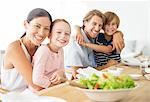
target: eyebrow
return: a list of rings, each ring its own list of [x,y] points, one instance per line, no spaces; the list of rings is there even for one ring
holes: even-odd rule
[[[41,26],[42,26],[41,24],[37,23],[34,23]],[[44,27],[51,27],[49,26],[43,26]]]

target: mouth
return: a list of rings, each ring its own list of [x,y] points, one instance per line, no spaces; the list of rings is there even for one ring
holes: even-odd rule
[[[66,41],[62,39],[58,40],[60,43],[66,43]]]
[[[41,42],[43,39],[43,37],[36,35],[35,38],[37,41]]]

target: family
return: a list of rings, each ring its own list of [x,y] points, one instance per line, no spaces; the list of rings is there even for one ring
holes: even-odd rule
[[[1,69],[1,82],[2,88],[12,91],[22,91],[28,88],[34,92],[62,83],[62,79],[66,78],[65,71],[64,67],[68,67],[71,69],[73,78],[76,78],[76,70],[79,68],[86,68],[87,66],[91,66],[97,70],[101,70],[115,64],[119,63],[120,59],[120,52],[124,46],[123,35],[121,31],[117,31],[118,26],[120,21],[118,16],[115,13],[111,12],[102,13],[98,10],[93,10],[88,12],[83,19],[83,24],[81,27],[79,26],[76,27],[76,38],[70,41],[71,33],[71,27],[69,23],[64,19],[57,19],[53,20],[49,12],[44,9],[40,8],[36,8],[31,11],[28,15],[24,23],[25,32],[21,38],[11,43],[5,51],[5,55],[3,61],[3,66]],[[50,38],[48,44],[41,44],[46,37]],[[105,33],[99,33],[103,29]],[[68,45],[64,51],[63,47],[67,45]]]

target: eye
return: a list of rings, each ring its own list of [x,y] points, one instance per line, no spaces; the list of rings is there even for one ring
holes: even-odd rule
[[[91,24],[96,25],[96,23],[94,22]]]
[[[70,36],[70,33],[65,33],[65,35]]]
[[[100,24],[99,27],[102,27],[104,25]]]
[[[38,29],[39,27],[40,29],[40,25],[34,25],[34,28]]]
[[[113,26],[117,24],[116,23],[112,23]]]
[[[61,34],[61,31],[57,31],[56,33]]]
[[[44,30],[49,31],[50,31],[50,28],[44,28]]]

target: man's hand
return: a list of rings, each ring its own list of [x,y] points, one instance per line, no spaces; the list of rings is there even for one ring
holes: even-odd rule
[[[113,50],[117,49],[115,50],[119,53],[120,53],[124,47],[125,46],[123,37],[123,33],[121,31],[117,31],[113,36]]]
[[[72,80],[75,79],[77,79],[76,75],[78,74],[77,71],[79,68],[77,67],[72,67],[71,71],[72,75]]]

